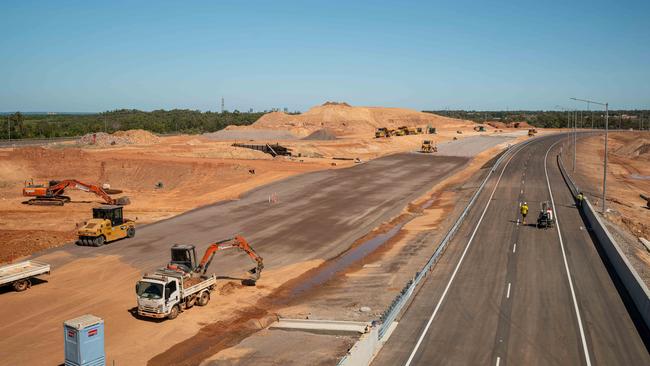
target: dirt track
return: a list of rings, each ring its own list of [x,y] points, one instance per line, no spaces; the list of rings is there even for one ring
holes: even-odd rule
[[[438,181],[468,162],[469,158],[428,156],[416,154],[401,154],[378,159],[353,168],[317,172],[290,178],[247,193],[241,200],[221,203],[200,209],[141,228],[134,240],[115,243],[101,248],[67,246],[38,258],[53,264],[53,275],[47,279],[49,283],[36,286],[26,293],[4,293],[1,300],[3,308],[17,309],[0,315],[0,336],[3,350],[21,350],[25,337],[29,336],[33,346],[41,350],[38,355],[26,351],[12,353],[2,361],[11,364],[51,364],[60,361],[62,353],[61,321],[88,312],[104,317],[107,324],[107,354],[118,363],[142,364],[161,351],[195,334],[202,326],[226,319],[243,305],[252,304],[285,282],[346,250],[353,241],[387,219],[398,214],[407,203],[429,189]],[[235,304],[231,296],[215,297],[208,308],[186,312],[175,322],[148,322],[133,318],[127,310],[134,306],[133,285],[140,272],[154,269],[168,261],[168,249],[174,243],[195,243],[200,253],[211,242],[234,234],[241,233],[246,236],[265,259],[267,268],[257,288],[238,289],[238,299]],[[211,269],[222,275],[241,276],[251,265],[240,253],[229,253],[213,261]],[[270,195],[278,197],[278,203],[269,204]],[[176,326],[183,321],[183,327]]]

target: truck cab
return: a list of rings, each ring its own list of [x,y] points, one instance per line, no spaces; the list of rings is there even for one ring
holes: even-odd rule
[[[175,318],[178,314],[180,310],[178,304],[181,298],[182,280],[182,274],[170,270],[169,273],[161,273],[157,272],[151,275],[145,275],[141,280],[137,282],[135,290],[136,290],[138,309],[138,314],[142,316],[161,318],[169,317],[171,319]]]

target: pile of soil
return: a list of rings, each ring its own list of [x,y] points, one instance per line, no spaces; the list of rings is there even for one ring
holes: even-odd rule
[[[303,140],[333,140],[337,139],[336,134],[332,130],[328,128],[324,128],[316,131],[312,133],[306,137],[303,138]]]
[[[287,130],[279,129],[257,129],[243,128],[235,126],[228,126],[228,128],[218,131],[202,135],[212,140],[230,140],[239,141],[246,140],[244,141],[253,140],[296,140],[298,137]]]
[[[500,122],[487,122],[488,125],[498,129],[508,128],[507,127],[506,123]]]
[[[78,140],[78,144],[89,145],[103,146],[124,145],[132,144],[145,145],[157,143],[161,140],[160,138],[150,132],[143,130],[129,130],[127,131],[118,131],[112,134],[108,134],[103,132],[94,133],[90,133],[83,136]]]
[[[510,128],[518,128],[527,129],[532,128],[534,127],[524,121],[520,122],[512,122],[507,124],[507,127]]]
[[[314,107],[302,114],[296,115],[291,115],[280,112],[273,112],[264,115],[251,126],[237,129],[247,130],[258,129],[287,130],[299,136],[307,136],[321,129],[329,129],[335,136],[365,134],[372,135],[377,128],[382,127],[396,129],[401,126],[414,127],[423,127],[430,126],[439,129],[448,129],[455,130],[461,128],[473,127],[474,123],[464,120],[455,119],[408,109],[375,107],[355,107],[345,103],[328,102],[322,105]]]

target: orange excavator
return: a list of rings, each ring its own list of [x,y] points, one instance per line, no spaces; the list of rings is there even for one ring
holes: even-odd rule
[[[252,276],[248,279],[241,280],[243,285],[254,286],[256,282],[260,277],[264,267],[263,260],[242,236],[238,235],[235,237],[215,242],[207,248],[200,262],[196,265],[195,245],[176,244],[171,247],[171,262],[168,264],[167,269],[181,272],[188,274],[198,274],[202,277],[205,277],[207,270],[215,255],[218,251],[235,248],[244,251],[258,265],[247,272]]]
[[[25,183],[23,190],[23,196],[30,197],[36,197],[24,202],[31,205],[54,205],[61,206],[70,201],[70,197],[64,195],[66,189],[76,189],[93,193],[102,198],[106,204],[113,205],[127,205],[129,201],[128,197],[122,197],[115,199],[109,196],[109,194],[118,194],[122,192],[121,190],[107,189],[94,185],[85,183],[72,179],[58,181],[50,181],[47,186],[43,184],[35,184],[33,180]]]

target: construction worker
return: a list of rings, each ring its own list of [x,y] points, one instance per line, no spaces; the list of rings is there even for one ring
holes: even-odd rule
[[[583,199],[584,201],[584,196],[582,192],[579,192],[577,196],[577,199],[578,207],[581,207],[582,205]]]
[[[522,217],[522,224],[525,225],[526,225],[526,217],[529,209],[527,204],[526,202],[522,202],[524,203],[520,206],[520,210]]]

